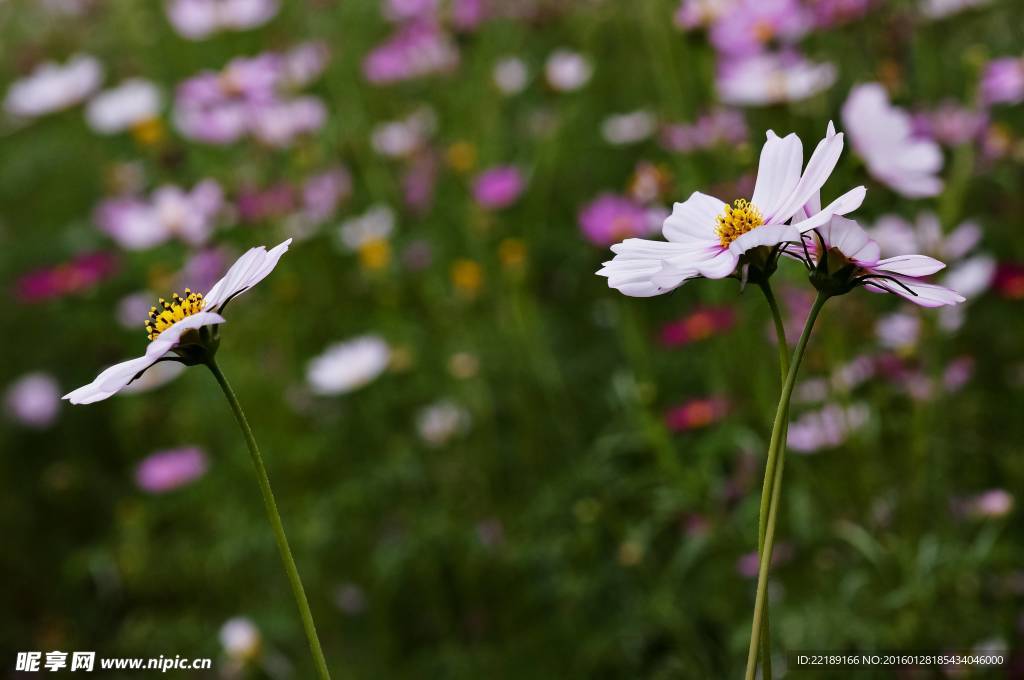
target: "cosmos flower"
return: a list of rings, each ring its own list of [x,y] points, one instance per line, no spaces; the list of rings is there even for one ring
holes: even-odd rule
[[[933,19],[939,19],[947,17],[965,10],[982,6],[988,4],[992,0],[920,0],[920,6],[921,12],[926,18]]]
[[[716,78],[716,88],[721,102],[739,106],[764,106],[807,99],[833,86],[837,76],[836,67],[830,63],[815,63],[792,51],[772,53],[762,53],[751,56],[720,60]]]
[[[803,247],[813,269],[812,281],[820,289],[834,295],[844,293],[861,285],[873,292],[892,293],[923,307],[935,307],[957,304],[966,300],[959,293],[939,285],[928,283],[922,278],[943,269],[945,265],[936,259],[923,255],[901,255],[880,260],[880,247],[855,221],[835,215],[828,224],[814,230],[815,238],[805,233]],[[800,250],[800,246],[788,245],[791,251]],[[819,256],[823,246],[825,257]]]
[[[1004,57],[992,61],[987,64],[983,73],[980,87],[982,100],[987,104],[1018,104],[1024,101],[1024,58],[1018,57]]]
[[[87,291],[112,275],[117,269],[117,259],[113,254],[105,252],[96,252],[78,256],[65,263],[32,271],[18,278],[15,284],[15,297],[19,302],[30,303],[41,302]]]
[[[499,91],[506,95],[513,95],[522,92],[528,84],[530,76],[529,71],[524,61],[518,57],[510,56],[499,60],[494,67],[492,78]]]
[[[617,146],[637,143],[650,137],[655,131],[657,122],[654,114],[649,111],[641,109],[636,111],[610,116],[603,121],[601,128],[602,136],[609,144]]]
[[[59,388],[57,382],[51,375],[40,372],[33,372],[22,376],[9,385],[5,392],[4,401],[7,413],[14,420],[27,427],[41,429],[49,426],[55,421],[60,407]]]
[[[459,53],[457,47],[433,20],[418,20],[405,23],[396,33],[371,51],[365,58],[362,65],[364,77],[371,83],[379,85],[389,84],[453,70],[459,64]]]
[[[309,362],[306,373],[307,381],[312,391],[317,395],[330,396],[348,393],[367,385],[379,376],[388,366],[391,359],[391,351],[387,342],[378,336],[366,335],[346,341],[333,344],[322,353]]]
[[[582,54],[566,49],[558,49],[551,54],[545,63],[545,77],[550,87],[556,91],[565,92],[577,90],[584,86],[591,78],[593,71],[592,63]]]
[[[791,450],[801,453],[812,453],[823,449],[837,447],[847,440],[850,435],[866,425],[870,414],[864,404],[854,404],[847,406],[829,404],[817,411],[807,413],[790,423],[788,433],[788,446]]]
[[[179,35],[189,40],[201,40],[223,31],[241,31],[258,27],[270,21],[278,13],[279,5],[278,0],[169,0],[165,7],[168,19]]]
[[[948,146],[953,147],[980,139],[989,123],[987,113],[965,107],[951,100],[947,100],[931,111],[919,111],[913,118],[913,127],[915,136],[928,137]]]
[[[863,186],[852,189],[822,210],[816,204],[819,191],[834,169],[843,148],[843,136],[830,123],[825,137],[817,146],[804,170],[802,143],[795,133],[781,139],[770,130],[761,153],[758,174],[751,200],[738,199],[731,205],[706,194],[695,192],[685,202],[675,204],[672,214],[664,221],[663,231],[666,241],[654,241],[631,238],[611,247],[616,256],[596,273],[608,277],[608,285],[627,295],[645,297],[666,293],[683,284],[686,280],[700,276],[718,279],[732,275],[748,252],[763,246],[772,247],[799,240],[801,233],[825,224],[833,214],[846,214],[860,206],[865,194]]]
[[[670,408],[665,414],[664,418],[666,426],[671,430],[677,432],[692,430],[708,426],[720,420],[728,413],[729,407],[728,401],[720,397],[709,397],[705,398],[694,398],[680,405]]]
[[[680,29],[689,30],[711,26],[720,17],[724,15],[736,4],[738,0],[682,0],[674,15],[674,22]]]
[[[799,0],[734,0],[727,8],[716,16],[709,33],[710,42],[720,54],[732,56],[747,56],[760,53],[769,42],[779,42],[792,45],[807,33],[811,26],[811,18],[804,6]]]
[[[735,309],[728,306],[718,306],[699,309],[678,320],[665,325],[660,331],[659,338],[662,345],[666,347],[679,347],[697,341],[706,339],[718,333],[725,332],[734,325],[736,317]]]
[[[109,199],[101,203],[96,209],[94,219],[101,229],[127,250],[142,250],[154,247],[176,237],[192,245],[201,245],[207,241],[215,225],[215,219],[223,207],[223,193],[219,184],[213,180],[206,180],[199,183],[189,191],[170,185],[161,186],[146,199],[132,197]]]
[[[473,198],[481,207],[489,209],[499,209],[507,207],[516,202],[524,190],[526,185],[525,177],[518,167],[510,165],[492,167],[477,175],[473,183]]]
[[[226,655],[233,661],[242,663],[247,662],[259,656],[262,645],[262,637],[260,631],[250,619],[243,617],[234,617],[224,623],[219,632],[219,638]]]
[[[19,118],[34,118],[71,107],[87,98],[100,86],[103,78],[103,68],[98,60],[88,55],[74,55],[63,65],[52,62],[41,64],[28,76],[13,83],[8,90],[3,106],[8,113]]]
[[[868,83],[853,87],[842,109],[842,118],[855,150],[864,161],[870,174],[879,181],[908,198],[935,196],[942,190],[943,183],[938,174],[944,164],[940,148],[934,141],[914,137],[911,118],[907,112],[890,104],[887,93],[880,83]]]
[[[578,219],[581,231],[590,242],[599,246],[609,246],[617,240],[648,235],[657,231],[659,222],[665,217],[663,212],[653,211],[633,200],[616,194],[604,193],[581,209]]]
[[[139,488],[150,493],[164,493],[191,483],[205,474],[208,465],[206,456],[202,450],[196,447],[188,447],[176,449],[160,451],[145,458],[136,468],[135,479]]]
[[[422,408],[416,416],[416,430],[422,440],[428,445],[434,447],[443,446],[469,427],[472,418],[466,409],[449,400],[443,400]]]
[[[401,119],[381,122],[375,126],[371,132],[371,145],[375,151],[385,157],[394,158],[407,157],[424,148],[435,131],[437,124],[437,117],[433,110],[426,106],[418,108],[407,116]]]
[[[673,123],[663,126],[659,133],[658,139],[663,148],[670,151],[681,153],[710,149],[720,145],[735,146],[747,141],[748,132],[744,116],[740,111],[726,108],[717,108],[703,114],[693,123]]]
[[[86,120],[91,128],[100,134],[115,134],[152,120],[159,116],[162,103],[162,96],[158,87],[150,81],[137,78],[126,80],[116,87],[102,92],[90,101],[86,109]]]
[[[291,243],[291,238],[268,251],[264,246],[252,248],[240,257],[205,296],[186,289],[184,298],[175,293],[170,301],[160,300],[160,308],[152,307],[145,325],[150,342],[143,356],[112,366],[104,371],[91,383],[73,391],[63,397],[73,404],[87,404],[107,399],[121,390],[156,363],[162,361],[176,361],[189,365],[203,362],[211,352],[215,352],[219,339],[216,326],[226,322],[221,314],[229,302],[263,280],[274,268]]]

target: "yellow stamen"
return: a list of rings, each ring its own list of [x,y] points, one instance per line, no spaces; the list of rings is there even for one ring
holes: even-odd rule
[[[174,292],[170,301],[160,298],[157,305],[150,308],[149,317],[145,323],[147,336],[150,341],[154,340],[165,330],[178,321],[202,311],[205,305],[205,301],[201,293],[192,293],[190,289],[186,288],[183,297]]]
[[[722,214],[717,217],[717,225],[716,232],[723,247],[727,247],[739,237],[755,228],[764,225],[763,217],[757,208],[745,199],[737,199],[732,206],[726,205]]]

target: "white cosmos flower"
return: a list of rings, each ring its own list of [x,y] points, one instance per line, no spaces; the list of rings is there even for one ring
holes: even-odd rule
[[[4,101],[4,109],[12,115],[22,118],[33,118],[73,106],[87,97],[99,87],[103,78],[103,68],[97,59],[88,55],[75,55],[63,65],[52,62],[45,63],[36,68],[32,74],[12,84]]]
[[[550,55],[545,65],[545,76],[549,85],[557,91],[573,91],[582,87],[591,79],[593,68],[589,60],[579,53],[566,49],[558,49]]]
[[[152,308],[146,325],[149,332],[150,343],[142,357],[117,364],[105,370],[91,383],[73,391],[63,397],[73,404],[86,404],[107,399],[121,390],[160,360],[181,361],[179,350],[184,351],[191,346],[198,346],[202,340],[202,330],[226,322],[221,313],[230,301],[264,279],[274,268],[291,243],[289,239],[269,251],[263,246],[252,248],[240,257],[206,295],[192,293],[186,288],[186,296],[182,298],[175,294],[170,302],[163,302],[163,309]],[[167,356],[173,352],[179,356]]]
[[[940,147],[932,140],[913,136],[912,122],[909,113],[891,104],[883,86],[878,83],[868,83],[853,87],[842,109],[842,117],[845,128],[849,131],[853,147],[865,162],[869,173],[876,179],[907,198],[935,196],[943,189],[943,181],[937,176],[944,164]]]
[[[327,396],[347,393],[369,384],[386,369],[390,361],[391,352],[388,343],[378,336],[366,335],[348,341],[336,343],[328,347],[322,354],[310,361],[307,368],[307,380],[313,392],[319,395]]]
[[[92,129],[102,134],[112,134],[122,132],[140,123],[154,119],[159,115],[162,104],[162,96],[158,87],[150,81],[142,79],[129,79],[114,88],[105,91],[96,96],[88,105],[86,111],[86,119]]]
[[[798,241],[800,233],[825,224],[833,214],[846,214],[860,206],[865,194],[863,186],[852,189],[821,210],[817,209],[819,191],[834,169],[843,148],[843,135],[830,123],[825,137],[817,146],[804,170],[802,143],[794,133],[781,139],[770,130],[761,153],[756,183],[751,201],[739,199],[731,206],[711,196],[696,191],[684,203],[677,203],[663,226],[664,241],[631,238],[611,247],[616,256],[596,273],[607,278],[610,286],[629,296],[644,297],[665,293],[698,276],[717,279],[733,275],[743,255],[754,248]]]
[[[221,31],[231,30],[240,31],[255,28],[268,22],[276,15],[279,9],[278,0],[169,0],[166,6],[166,12],[169,20],[177,32],[183,37],[190,40],[201,40]]]
[[[720,99],[725,103],[740,106],[762,106],[806,99],[833,86],[837,76],[837,70],[834,64],[812,62],[797,54],[787,53],[766,53],[721,60],[716,77],[716,88]]]
[[[926,282],[923,278],[939,271],[945,267],[943,263],[929,256],[912,254],[879,259],[881,252],[878,244],[854,221],[837,215],[831,217],[830,223],[814,230],[828,254],[828,270],[832,272],[843,268],[846,262],[854,267],[849,274],[850,287],[862,285],[873,292],[892,293],[923,307],[937,307],[961,303],[966,299],[958,292],[942,286]],[[817,266],[820,261],[819,247],[816,241],[808,236],[804,236],[813,265]],[[838,252],[839,264],[831,262]]]

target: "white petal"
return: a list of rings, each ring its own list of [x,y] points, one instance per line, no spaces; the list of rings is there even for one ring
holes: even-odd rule
[[[729,249],[737,257],[756,247],[763,246],[772,246],[788,242],[799,242],[800,238],[799,230],[790,225],[765,225],[753,229],[737,238],[730,244]]]
[[[683,244],[633,238],[611,247],[616,256],[596,273],[608,278],[608,285],[629,296],[646,297],[666,293],[682,284],[685,280],[697,276],[697,271],[688,263],[704,251],[694,249]]]
[[[828,224],[818,229],[828,248],[835,248],[848,258],[864,266],[874,265],[880,257],[880,250],[878,244],[870,238],[866,231],[861,228],[855,221],[839,216],[833,216]]]
[[[909,292],[901,286],[884,280],[872,280],[872,285],[866,286],[867,289],[877,293],[876,285],[883,290],[897,295],[922,307],[937,307],[957,304],[965,301],[964,297],[955,291],[935,284],[925,283],[916,278],[901,276],[894,276],[897,280],[913,292]]]
[[[213,312],[200,312],[175,323],[164,331],[154,340],[148,346],[144,356],[114,365],[101,372],[93,382],[69,393],[63,397],[73,404],[89,404],[109,398],[125,387],[140,373],[146,370],[164,356],[175,346],[186,331],[209,325],[224,323],[223,317]]]
[[[845,215],[859,208],[863,201],[867,191],[862,185],[847,192],[822,209],[799,221],[794,217],[793,225],[802,233],[818,227],[828,222],[833,215]],[[807,206],[820,205],[820,198],[816,199],[812,198]],[[806,205],[803,212],[807,214],[807,209]]]
[[[834,127],[830,124],[826,136],[817,146],[796,186],[789,195],[784,197],[771,213],[764,213],[767,222],[782,222],[790,218],[818,192],[830,176],[836,165],[843,149],[843,133],[834,133]]]
[[[791,195],[800,180],[803,158],[801,141],[794,132],[781,139],[772,131],[768,131],[767,140],[761,152],[755,186],[751,201],[766,218],[775,213],[781,202]]]
[[[264,246],[252,248],[244,254],[235,262],[224,276],[215,284],[205,296],[206,308],[219,310],[227,301],[250,288],[267,276],[274,268],[282,255],[287,251],[292,240],[290,238],[267,252]]]
[[[665,221],[663,227],[663,234],[669,241],[681,243],[696,241],[718,240],[715,234],[716,224],[716,218],[723,213],[726,204],[718,199],[700,192],[694,192],[687,200],[681,203],[675,203],[672,214]]]
[[[880,260],[871,269],[878,270],[914,277],[928,276],[944,268],[945,264],[933,258],[922,255],[903,255]]]

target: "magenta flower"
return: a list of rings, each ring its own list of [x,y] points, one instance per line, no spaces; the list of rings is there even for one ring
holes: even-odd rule
[[[722,397],[709,397],[692,399],[680,405],[671,408],[665,413],[664,420],[667,427],[671,430],[677,432],[693,430],[708,426],[722,419],[729,411],[729,402]]]
[[[40,302],[86,291],[112,275],[118,266],[114,254],[103,252],[98,252],[79,256],[66,263],[36,270],[20,277],[15,284],[15,297],[19,302],[28,303]]]
[[[983,101],[987,104],[1018,104],[1024,101],[1024,59],[1015,57],[1006,57],[991,61],[986,67],[981,80],[981,94]]]
[[[622,239],[646,236],[655,232],[658,227],[657,214],[631,199],[616,194],[606,193],[601,195],[582,209],[579,214],[579,224],[583,233],[590,242],[599,246],[608,246]]]
[[[521,171],[514,165],[493,167],[482,172],[476,176],[473,186],[473,198],[482,207],[489,209],[500,209],[512,205],[520,196],[525,188],[525,179]]]
[[[363,61],[363,73],[368,81],[375,84],[388,84],[452,70],[459,64],[459,54],[455,45],[434,21],[409,21],[386,41],[372,50]]]
[[[659,334],[659,338],[662,345],[668,347],[677,347],[708,338],[714,335],[728,330],[734,325],[736,316],[735,311],[732,307],[721,306],[700,309],[678,320],[665,325]]]
[[[156,452],[146,458],[137,466],[135,476],[137,485],[144,491],[155,494],[167,492],[188,484],[203,476],[208,468],[207,459],[203,451],[196,447],[187,447]]]

